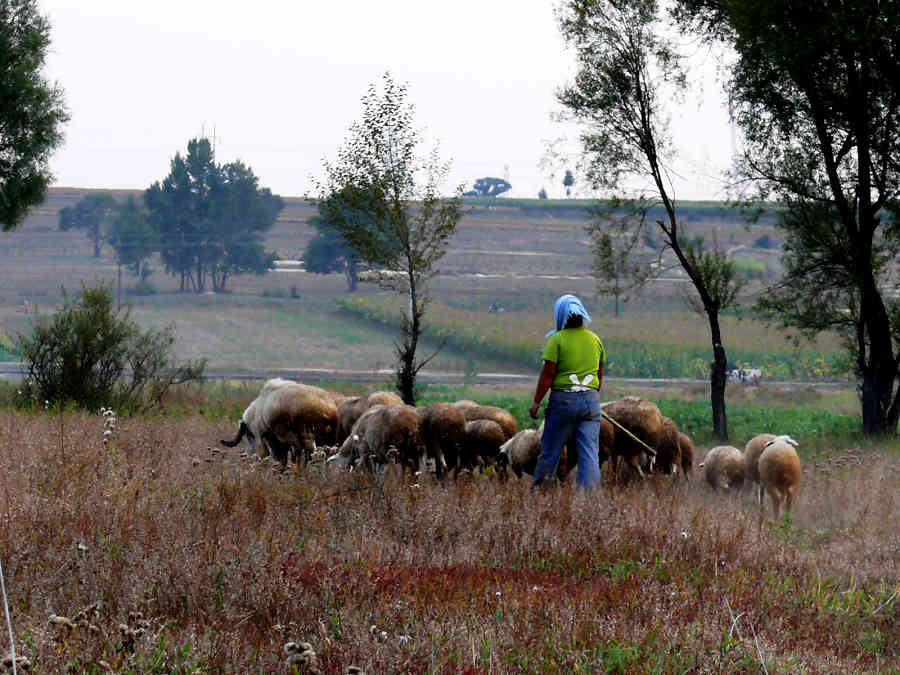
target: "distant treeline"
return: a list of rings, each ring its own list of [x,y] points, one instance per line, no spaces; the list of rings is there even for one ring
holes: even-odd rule
[[[558,199],[502,198],[464,198],[464,204],[472,209],[472,214],[486,214],[496,209],[516,209],[531,217],[550,217],[588,220],[590,209],[597,204],[597,200],[575,199]],[[757,215],[755,222],[761,224],[775,224],[779,208],[778,204],[763,204],[751,211],[730,206],[724,201],[680,201],[675,204],[679,218],[687,222],[711,221],[744,224],[752,216]],[[653,220],[665,217],[664,209],[660,206],[651,208],[648,212],[648,219]]]

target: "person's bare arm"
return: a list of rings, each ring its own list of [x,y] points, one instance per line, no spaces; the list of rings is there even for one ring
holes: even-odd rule
[[[542,399],[551,386],[557,372],[557,365],[555,362],[544,360],[542,370],[539,376],[534,398],[534,402],[530,411],[530,415],[532,419],[537,419],[537,415]]]
[[[598,383],[598,390],[602,387],[603,375],[603,363],[600,363],[598,369],[597,373]]]

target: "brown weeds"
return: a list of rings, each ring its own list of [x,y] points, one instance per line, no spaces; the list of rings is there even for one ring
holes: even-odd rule
[[[725,499],[706,490],[699,480],[689,485],[656,477],[640,484],[582,495],[569,487],[533,494],[526,480],[502,482],[472,475],[446,487],[410,476],[333,473],[322,464],[282,472],[270,463],[216,450],[216,440],[231,433],[231,424],[201,419],[120,419],[110,435],[101,416],[73,412],[24,414],[3,411],[0,415],[0,544],[18,650],[38,672],[293,672],[344,673],[351,665],[365,672],[672,672],[762,671],[845,672],[876,669],[900,657],[898,516],[900,512],[900,462],[893,456],[857,451],[829,452],[809,463],[791,519],[757,529],[758,508],[752,498]]]

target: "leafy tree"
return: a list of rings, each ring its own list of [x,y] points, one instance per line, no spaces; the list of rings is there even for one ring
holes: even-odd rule
[[[22,390],[26,400],[59,404],[71,402],[88,409],[96,409],[103,405],[137,408],[156,406],[170,385],[201,378],[204,367],[203,361],[178,365],[173,358],[174,328],[141,330],[130,318],[130,310],[117,308],[109,285],[83,287],[80,296],[70,298],[63,287],[63,308],[50,319],[39,319],[32,334],[17,336],[16,343],[27,370]]]
[[[205,292],[208,282],[216,292],[224,291],[228,277],[246,273],[263,274],[274,266],[275,254],[264,251],[264,235],[274,224],[284,202],[266,188],[260,189],[251,168],[238,161],[223,166],[215,164],[213,148],[207,138],[189,140],[187,155],[176,154],[171,162],[170,173],[161,183],[157,182],[145,191],[144,198],[152,222],[160,236],[160,253],[167,272],[180,278],[180,291]]]
[[[636,215],[632,223],[643,241],[647,210],[661,204],[663,216],[654,222],[665,243],[659,254],[670,251],[689,278],[697,294],[696,303],[708,319],[713,352],[711,367],[711,394],[713,434],[720,439],[727,439],[725,396],[727,360],[719,323],[719,313],[735,302],[740,285],[724,252],[717,249],[708,252],[693,244],[687,245],[670,190],[665,163],[669,147],[667,128],[660,106],[661,90],[674,94],[684,88],[685,78],[679,56],[660,35],[660,10],[656,0],[565,0],[559,12],[559,25],[568,44],[575,48],[578,69],[573,82],[556,93],[571,117],[585,126],[581,137],[586,163],[586,177],[593,187],[614,193],[621,191],[626,179],[650,179],[655,197],[621,200],[621,204]]]
[[[592,244],[593,261],[592,266],[597,282],[597,290],[599,294],[614,297],[614,315],[617,319],[620,314],[620,302],[628,302],[630,292],[639,292],[652,273],[651,261],[657,260],[657,256],[640,256],[640,247],[644,226],[634,227],[634,217],[644,219],[645,213],[636,214],[629,212],[625,214],[617,213],[617,202],[613,201],[608,205],[598,204],[590,209],[591,222],[585,227]]]
[[[477,197],[495,197],[511,189],[511,184],[504,179],[492,177],[484,177],[476,180],[472,190],[464,194],[464,196]]]
[[[565,186],[567,198],[571,198],[571,189],[574,184],[574,176],[571,170],[567,169],[563,181],[563,185]]]
[[[362,119],[352,125],[334,163],[325,162],[325,180],[320,188],[327,221],[333,223],[361,259],[376,271],[377,281],[382,287],[406,294],[409,304],[408,314],[404,322],[401,341],[396,344],[398,389],[404,401],[411,404],[415,402],[415,379],[418,372],[434,355],[419,361],[416,352],[428,301],[427,280],[435,274],[434,266],[446,252],[447,243],[462,215],[460,193],[449,199],[442,198],[438,190],[449,168],[440,162],[436,149],[425,157],[420,156],[421,132],[413,127],[413,105],[408,103],[406,86],[395,82],[390,74],[383,75],[381,91],[373,84],[362,99]]]
[[[94,258],[100,257],[101,249],[104,238],[104,224],[117,207],[114,197],[107,193],[87,194],[73,206],[62,208],[59,213],[59,230],[66,231],[73,229],[84,229],[89,239],[94,245]]]
[[[109,243],[116,252],[119,266],[124,266],[141,280],[150,274],[147,261],[158,248],[159,237],[145,210],[130,195],[126,202],[120,206],[116,213],[111,219],[111,223],[107,238]]]
[[[334,272],[342,272],[347,280],[348,291],[353,292],[357,289],[359,260],[355,250],[346,243],[341,229],[329,220],[329,213],[340,218],[341,223],[354,216],[343,210],[343,201],[339,193],[326,198],[325,203],[321,202],[317,205],[318,214],[308,221],[316,228],[316,233],[307,246],[304,253],[304,267],[309,273],[326,274]],[[335,198],[339,202],[335,204],[326,203]]]
[[[778,199],[784,206],[779,222],[785,236],[784,277],[763,295],[759,307],[781,320],[784,326],[811,336],[830,329],[841,333],[857,368],[862,404],[862,429],[867,434],[897,433],[900,399],[897,391],[900,335],[900,308],[895,298],[890,264],[900,248],[900,221],[897,217],[900,177],[900,4],[895,0],[804,1],[766,0],[678,0],[678,15],[684,25],[725,41],[737,54],[728,81],[733,116],[743,131],[744,143],[734,175],[741,183],[756,187],[754,197]]]
[[[61,127],[68,119],[61,88],[48,82],[42,73],[50,41],[50,23],[39,13],[37,0],[4,0],[0,5],[0,223],[5,231],[13,229],[22,222],[29,207],[41,203],[52,178],[49,163],[50,154],[62,141]]]

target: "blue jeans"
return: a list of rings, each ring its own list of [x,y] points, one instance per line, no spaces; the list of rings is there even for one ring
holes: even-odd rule
[[[578,456],[578,467],[577,484],[579,488],[591,488],[599,486],[601,480],[598,455],[598,444],[602,413],[598,390],[580,392],[552,391],[545,413],[545,425],[542,439],[541,452],[535,469],[533,485],[537,486],[549,477],[555,477],[562,449],[570,437],[574,435]]]

